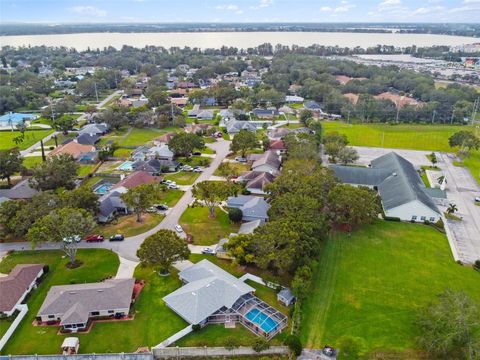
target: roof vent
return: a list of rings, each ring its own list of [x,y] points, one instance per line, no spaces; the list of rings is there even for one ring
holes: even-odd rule
[[[74,291],[70,291],[69,294],[73,294],[72,295],[77,293]]]
[[[397,176],[397,174],[398,173],[394,172],[393,171],[392,176]]]

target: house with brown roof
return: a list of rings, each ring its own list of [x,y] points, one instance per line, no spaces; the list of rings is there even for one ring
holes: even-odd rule
[[[75,141],[72,141],[68,143],[60,146],[51,151],[48,155],[50,157],[56,156],[62,154],[68,154],[72,156],[76,161],[80,158],[82,154],[95,152],[96,150],[93,145],[86,145],[80,144]]]
[[[277,151],[277,153],[283,153],[286,151],[286,147],[284,141],[280,139],[275,139],[277,140],[271,140],[269,144],[269,149]]]
[[[192,124],[188,124],[185,128],[185,132],[190,133],[198,134],[202,134],[206,132],[211,129],[214,129],[214,126],[210,124],[202,123],[204,124],[198,124],[190,123]]]
[[[175,135],[177,135],[177,133],[175,132],[171,132],[164,134],[153,140],[154,144],[157,146],[168,144]]]
[[[265,189],[267,185],[271,184],[274,180],[276,176],[272,173],[259,171],[248,171],[241,174],[236,180],[237,183],[241,183],[245,184],[245,189],[249,191],[249,192],[253,194],[262,195],[266,194]]]
[[[21,264],[16,266],[7,276],[0,277],[0,315],[11,316],[15,310],[17,306],[21,304],[30,291],[36,287],[37,281],[44,273],[42,264]]]
[[[346,93],[342,95],[348,99],[348,100],[354,104],[356,104],[358,102],[359,96],[358,94],[350,93]]]
[[[385,92],[378,95],[374,96],[375,99],[380,100],[389,100],[393,102],[397,108],[401,108],[408,105],[411,106],[419,107],[420,106],[424,103],[413,98],[403,95],[393,93],[389,92]]]
[[[162,181],[162,177],[156,176],[152,176],[149,172],[145,171],[135,171],[114,185],[111,189],[116,189],[122,187],[129,189],[133,188],[137,186],[146,184],[159,183]]]
[[[180,107],[184,107],[187,103],[188,102],[188,98],[184,97],[180,97],[182,98],[171,98],[170,101],[171,103],[176,105]]]
[[[255,171],[268,172],[272,174],[277,174],[279,170],[281,163],[281,159],[279,155],[277,155],[276,151],[268,150],[252,163],[252,170]]]

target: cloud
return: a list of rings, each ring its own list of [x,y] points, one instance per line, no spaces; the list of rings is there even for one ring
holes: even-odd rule
[[[234,11],[239,10],[239,7],[237,5],[231,4],[224,4],[214,7],[218,10],[225,10]]]
[[[379,3],[378,7],[386,7],[397,6],[402,4],[402,1],[400,0],[384,0],[383,2]]]
[[[86,16],[102,17],[106,16],[107,12],[106,11],[93,6],[76,6],[70,9],[72,10],[72,11],[78,14]]]
[[[259,5],[254,6],[250,6],[250,9],[254,9],[254,10],[263,8],[267,8],[268,7],[274,3],[274,0],[260,0],[258,4]]]
[[[326,6],[322,6],[320,9],[321,12],[334,13],[348,12],[350,10],[356,7],[356,5],[352,4],[347,1],[344,0],[340,2],[340,4],[336,7]]]
[[[413,11],[412,11],[411,15],[413,16],[422,15],[426,15],[435,12],[438,14],[444,11],[445,9],[445,7],[441,6],[435,6],[431,7],[421,7]]]

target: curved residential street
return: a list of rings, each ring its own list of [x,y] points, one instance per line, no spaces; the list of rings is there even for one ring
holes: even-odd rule
[[[155,233],[160,229],[167,229],[174,230],[174,226],[178,223],[179,219],[190,203],[194,200],[190,186],[174,207],[170,209],[165,217],[157,226],[146,232],[138,235],[126,238],[121,242],[112,242],[106,241],[99,243],[87,243],[83,241],[79,244],[78,248],[104,248],[113,250],[119,255],[121,260],[124,259],[128,261],[121,261],[119,273],[123,272],[122,266],[131,268],[139,260],[136,256],[136,251],[144,240],[149,236]],[[200,175],[195,182],[196,183],[210,179],[210,178],[229,152],[230,142],[220,138],[217,142],[206,145],[217,152],[211,164]],[[15,243],[0,243],[0,259],[7,251],[16,250],[31,250],[29,242],[17,242]],[[37,246],[37,250],[47,250],[60,248],[60,244],[56,243],[44,243]],[[190,245],[191,252],[200,252],[205,246],[201,246]]]

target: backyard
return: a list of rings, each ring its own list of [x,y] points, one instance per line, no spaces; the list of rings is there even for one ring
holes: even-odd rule
[[[18,131],[0,131],[0,150],[6,150],[18,146],[19,149],[22,150],[26,149],[42,139],[53,132],[55,130],[50,129],[46,130],[27,130],[25,133],[25,137],[23,141],[18,145],[12,140],[22,134]]]
[[[199,245],[210,245],[218,243],[219,240],[227,236],[231,233],[236,233],[240,225],[231,223],[228,217],[228,215],[219,208],[215,209],[216,218],[209,218],[209,207],[199,206],[187,208],[181,217],[179,222],[185,232],[193,236],[193,243]]]
[[[480,274],[467,267],[455,264],[446,237],[441,233],[428,226],[382,221],[355,231],[351,236],[336,233],[326,242],[314,277],[315,281],[311,294],[303,306],[302,341],[306,347],[321,347],[326,344],[337,345],[339,338],[345,335],[363,338],[368,351],[394,350],[402,352],[415,350],[415,341],[418,331],[413,324],[418,309],[435,300],[435,296],[447,288],[455,290],[465,290],[475,301],[480,301]]]

